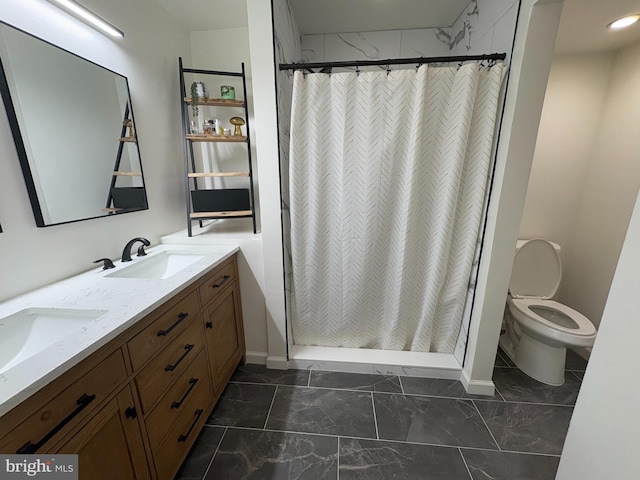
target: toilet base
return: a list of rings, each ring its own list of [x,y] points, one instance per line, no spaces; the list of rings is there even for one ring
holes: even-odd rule
[[[531,377],[543,383],[554,386],[559,386],[563,384],[565,380],[565,371],[566,351],[566,347],[555,347],[541,342],[525,334],[520,337],[519,343],[515,351],[515,358],[512,359],[518,368]]]

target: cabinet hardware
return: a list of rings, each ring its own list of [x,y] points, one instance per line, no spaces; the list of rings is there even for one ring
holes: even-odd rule
[[[165,371],[173,371],[193,348],[195,344],[186,344],[184,348],[184,353],[178,359],[174,364],[170,364],[165,367]]]
[[[18,454],[33,454],[46,443],[63,428],[96,398],[96,394],[88,395],[85,393],[76,401],[77,407],[66,417],[50,431],[39,441],[34,444],[29,441],[26,443],[15,452]]]
[[[179,436],[178,438],[178,442],[185,442],[195,426],[203,412],[203,409],[197,409],[194,413],[195,417],[196,417],[188,431],[184,434]]]
[[[183,321],[183,320],[187,318],[189,314],[184,312],[182,312],[178,314],[178,318],[176,322],[169,327],[168,329],[164,330],[160,330],[157,332],[157,336],[165,336],[167,335]]]
[[[171,409],[176,409],[180,407],[197,383],[198,382],[198,378],[191,378],[189,381],[189,387],[182,397],[178,402],[174,401],[171,405]]]
[[[224,275],[222,281],[221,281],[218,283],[212,285],[212,288],[218,288],[220,287],[230,279],[230,276],[228,275]]]
[[[206,328],[211,329],[213,328],[213,322],[209,321],[208,320],[205,324]]]
[[[133,419],[137,418],[137,412],[135,407],[128,407],[125,411],[125,417],[128,418]]]

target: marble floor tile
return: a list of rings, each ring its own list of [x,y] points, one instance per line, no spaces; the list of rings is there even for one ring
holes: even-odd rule
[[[496,356],[494,366],[497,367],[508,367],[510,366],[505,360],[499,353],[496,353]]]
[[[570,373],[572,374],[581,381],[585,378],[584,377],[585,372],[577,371],[571,371]]]
[[[215,452],[225,431],[225,427],[219,427],[205,426],[200,433],[181,468],[174,480],[202,480],[207,470]]]
[[[309,386],[340,389],[346,389],[370,391],[396,393],[402,393],[402,391],[399,380],[397,376],[386,376],[374,374],[367,374],[319,371],[312,371],[311,374]]]
[[[212,425],[235,426],[254,428],[263,428],[273,399],[274,393],[277,387],[272,385],[259,385],[251,384],[229,383],[226,388],[212,413],[209,417],[206,423]]]
[[[502,348],[498,347],[497,354],[508,367],[512,367],[516,368],[515,364],[511,358],[506,354]]]
[[[230,382],[269,384],[282,385],[292,385],[307,386],[310,372],[307,370],[294,370],[296,369],[284,370],[268,369],[262,365],[247,364],[237,368],[232,377]]]
[[[497,447],[471,400],[467,400],[387,394],[374,394],[378,430],[380,439],[404,441],[423,443],[496,449]]]
[[[337,437],[254,430],[248,430],[229,428],[220,445],[205,480],[223,479],[236,480],[288,480],[292,479],[303,480],[335,480],[337,476],[338,452],[338,441]]]
[[[277,430],[370,438],[376,438],[376,432],[371,393],[297,387],[278,387],[267,423],[267,429]]]
[[[501,449],[510,451],[539,453],[557,455],[561,453],[573,410],[571,406],[544,405],[503,402],[490,402],[473,400]]]
[[[458,449],[454,448],[360,439],[340,438],[339,475],[340,480],[469,480],[469,476],[463,460]]]
[[[461,449],[463,455],[473,480],[554,480],[559,463],[560,457],[554,456],[537,455],[479,450]]]
[[[578,371],[582,371],[586,370],[587,360],[571,349],[567,349],[566,359],[565,364],[565,370]]]
[[[502,396],[506,401],[566,405],[574,405],[576,401],[581,384],[580,380],[568,372],[565,373],[565,383],[560,386],[551,386],[537,381],[518,369],[500,368],[495,368],[493,378],[494,383]]]

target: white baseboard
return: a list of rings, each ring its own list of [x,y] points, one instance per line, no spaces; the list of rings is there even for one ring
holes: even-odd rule
[[[246,351],[246,363],[249,364],[266,365],[267,361],[268,353],[266,352],[262,352]]]
[[[473,380],[469,378],[466,371],[462,371],[460,379],[467,393],[472,394],[478,395],[495,396],[495,384],[491,381],[477,380]]]
[[[266,364],[267,368],[272,369],[285,370],[289,368],[287,359],[286,357],[272,356],[266,356]]]

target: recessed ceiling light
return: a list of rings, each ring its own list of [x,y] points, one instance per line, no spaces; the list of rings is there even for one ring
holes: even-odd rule
[[[608,25],[608,29],[613,29],[615,30],[625,28],[629,26],[634,24],[640,20],[640,14],[636,14],[632,15],[626,16],[614,21]]]

